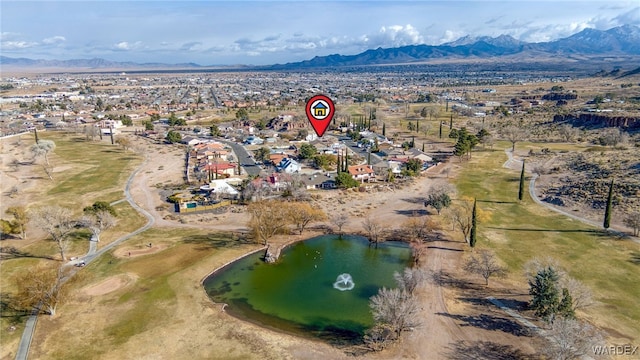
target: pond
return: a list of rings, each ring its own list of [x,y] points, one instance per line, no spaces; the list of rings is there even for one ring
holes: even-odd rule
[[[377,249],[363,237],[326,235],[317,237],[297,243],[285,249],[276,263],[268,264],[262,261],[263,251],[250,255],[235,262],[208,277],[204,282],[205,289],[213,301],[228,304],[225,310],[234,316],[271,328],[300,335],[308,335],[328,339],[355,339],[361,337],[365,330],[374,323],[369,306],[369,299],[382,287],[396,287],[393,272],[400,272],[411,263],[411,253],[409,247],[400,242],[387,242],[379,244]]]

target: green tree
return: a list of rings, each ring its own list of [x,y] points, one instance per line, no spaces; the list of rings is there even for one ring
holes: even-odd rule
[[[302,144],[299,150],[299,158],[302,159],[309,159],[313,157],[313,156],[317,154],[317,150],[315,146],[311,144],[307,143],[303,144]]]
[[[469,242],[471,248],[474,248],[476,243],[477,237],[476,238],[477,224],[477,201],[474,197],[474,200],[472,214],[472,226],[471,226]]]
[[[154,126],[152,122],[147,120],[148,121],[144,121],[141,123],[145,126],[145,130],[150,131],[154,130]]]
[[[407,175],[412,176],[416,176],[419,172],[422,166],[422,162],[420,160],[416,159],[410,159],[406,162],[405,166],[407,171]]]
[[[610,227],[611,217],[612,206],[613,196],[613,192],[614,180],[612,179],[609,186],[609,190],[608,194],[607,201],[604,218],[603,226],[606,230]]]
[[[386,136],[386,125],[387,124],[383,123],[382,131],[382,135],[385,136]]]
[[[339,188],[343,188],[343,189],[355,187],[359,186],[359,183],[347,172],[340,172],[336,177],[336,184]]]
[[[465,154],[469,157],[473,148],[477,145],[478,141],[476,136],[467,132],[466,128],[464,127],[457,131],[457,141],[454,147],[454,154],[462,158]]]
[[[439,138],[442,139],[443,127],[442,121],[440,121],[439,130]]]
[[[124,126],[131,126],[133,125],[133,121],[132,121],[131,117],[130,117],[126,115],[122,115],[120,118],[121,121]]]
[[[523,160],[519,183],[518,200],[521,201],[523,200],[525,184],[525,160]]]
[[[449,195],[445,189],[434,189],[428,196],[428,197],[424,204],[425,207],[431,206],[437,210],[438,216],[443,209],[451,205],[451,199]]]
[[[422,118],[426,118],[428,114],[427,108],[425,107],[423,107],[420,112],[420,115]]]
[[[562,288],[562,297],[560,294],[559,285],[558,285],[560,277],[556,270],[553,267],[549,266],[538,271],[535,277],[529,281],[530,288],[529,292],[532,296],[531,307],[535,312],[536,316],[542,317],[545,321],[552,322],[556,315],[572,318],[574,315],[573,301],[568,289]]]
[[[256,161],[261,162],[269,161],[271,152],[269,148],[266,147],[262,147],[254,151],[254,157]]]
[[[182,139],[182,137],[180,133],[176,131],[172,130],[171,130],[167,133],[166,138],[166,140],[171,143],[176,143],[181,141]]]
[[[571,319],[575,318],[575,314],[572,297],[568,289],[563,287],[562,292],[562,298],[558,306],[557,313],[561,316],[567,318],[571,318]]]
[[[210,127],[210,135],[216,137],[218,137],[222,135],[222,134],[220,130],[216,124],[212,124]]]
[[[107,202],[103,201],[96,201],[95,203],[90,206],[85,207],[83,210],[84,213],[93,215],[103,211],[107,212],[113,216],[117,216],[116,210]]]
[[[235,118],[239,120],[247,120],[248,118],[248,113],[246,109],[244,108],[242,108],[238,110],[235,115]]]

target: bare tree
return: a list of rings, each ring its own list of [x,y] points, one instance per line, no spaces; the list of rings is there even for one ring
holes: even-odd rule
[[[423,241],[430,229],[431,223],[427,216],[418,216],[416,214],[408,219],[402,224],[402,228],[403,228],[410,241]]]
[[[21,206],[14,206],[8,208],[5,213],[11,215],[15,218],[12,223],[20,234],[21,239],[26,239],[26,226],[29,220],[29,217],[27,213],[25,208]]]
[[[317,221],[321,221],[326,219],[326,214],[320,209],[315,208],[311,206],[308,202],[299,202],[295,203],[288,203],[289,216],[292,222],[296,227],[300,234],[302,234],[306,226],[312,222]]]
[[[504,138],[512,143],[512,147],[511,152],[515,151],[515,145],[517,142],[525,140],[527,137],[527,132],[522,128],[514,125],[510,125],[502,129],[501,133]]]
[[[491,277],[503,277],[506,273],[506,268],[502,266],[498,263],[494,253],[489,250],[483,249],[472,255],[467,260],[464,266],[465,271],[482,276],[485,280],[485,285],[488,285],[489,279]]]
[[[44,160],[43,168],[48,177],[53,181],[52,172],[52,168],[49,162],[48,154],[54,150],[56,146],[54,142],[50,140],[40,140],[30,148],[34,159],[34,161],[38,158],[42,156]]]
[[[627,143],[629,136],[618,128],[608,128],[603,130],[601,134],[598,139],[599,143],[604,146],[609,146],[614,147],[619,144],[623,144]]]
[[[282,233],[291,222],[289,209],[286,202],[269,200],[251,203],[247,208],[247,210],[251,216],[248,226],[256,239],[262,240],[263,244],[267,246],[267,241],[278,233]]]
[[[568,124],[563,124],[558,128],[558,132],[561,137],[566,141],[564,142],[571,142],[579,135],[580,131],[576,128]]]
[[[132,142],[129,138],[125,137],[118,137],[117,139],[116,137],[115,143],[121,146],[125,151],[132,147]]]
[[[585,285],[581,282],[571,277],[565,272],[560,272],[560,278],[559,283],[561,288],[565,288],[568,290],[572,300],[572,308],[574,311],[579,309],[583,309],[593,305],[594,303],[593,294],[590,288]]]
[[[73,229],[76,223],[72,216],[71,210],[58,206],[47,206],[35,210],[32,217],[35,226],[46,232],[56,244],[63,261],[67,261],[66,254],[69,244],[68,236]]]
[[[395,279],[399,289],[408,293],[413,294],[418,287],[424,282],[427,276],[424,270],[420,268],[412,268],[406,267],[402,273],[394,272],[394,279]]]
[[[384,287],[379,290],[377,295],[372,296],[370,300],[370,307],[372,311],[373,317],[376,322],[388,325],[398,336],[404,331],[412,329],[420,324],[418,313],[419,309],[417,298],[411,294],[398,288],[390,289]]]
[[[635,211],[628,214],[627,215],[623,220],[625,225],[628,226],[633,229],[633,236],[638,236],[640,232],[640,211]]]
[[[397,338],[396,332],[394,330],[391,325],[384,323],[376,323],[373,327],[367,330],[363,338],[364,342],[371,350],[376,351],[381,351],[385,348],[393,343]]]
[[[116,222],[116,218],[108,211],[104,210],[100,210],[93,213],[90,213],[82,217],[80,224],[85,227],[89,229],[92,233],[92,240],[99,242],[100,240],[100,234],[105,230],[114,226]]]
[[[447,213],[447,217],[449,217],[453,225],[453,228],[458,228],[464,236],[465,243],[469,241],[469,237],[472,225],[472,218],[473,202],[467,199],[463,199],[462,201],[457,203],[449,208]]]
[[[46,266],[28,267],[18,276],[17,281],[19,288],[16,298],[20,305],[26,308],[34,308],[39,307],[49,314],[53,316],[55,315],[57,307],[63,299],[65,294],[64,287],[64,275],[63,266],[56,264],[56,266]]]
[[[553,322],[551,328],[547,333],[548,346],[544,347],[543,351],[550,359],[563,360],[569,360],[578,359],[588,355],[593,355],[593,344],[602,343],[603,339],[602,335],[593,327],[587,323],[578,320],[562,317],[558,317]]]
[[[382,225],[374,221],[368,216],[362,223],[364,229],[367,234],[370,244],[374,243],[377,248],[378,242],[383,242],[386,230]]]
[[[330,222],[338,228],[338,233],[342,235],[342,230],[343,226],[347,224],[349,220],[349,218],[347,214],[343,213],[337,213],[335,214],[329,218]]]

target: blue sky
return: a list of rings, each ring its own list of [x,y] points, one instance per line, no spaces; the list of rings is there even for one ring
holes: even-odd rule
[[[466,35],[476,36],[508,34],[520,40],[531,42],[548,41],[568,36],[587,28],[607,29],[624,24],[640,25],[640,1],[341,1],[118,1],[20,1],[2,0],[0,7],[1,54],[5,56],[50,59],[102,58],[117,61],[176,63],[193,62],[203,65],[228,64],[268,64],[298,61],[329,54],[355,54],[371,48],[423,44],[435,45],[455,40]]]

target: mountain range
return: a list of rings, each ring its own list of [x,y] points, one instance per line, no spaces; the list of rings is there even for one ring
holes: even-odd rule
[[[568,37],[549,42],[533,43],[522,42],[508,35],[475,37],[466,36],[442,45],[414,45],[391,48],[380,48],[368,50],[356,55],[344,55],[336,54],[325,56],[318,56],[305,61],[256,67],[253,69],[264,69],[279,70],[374,65],[418,63],[439,60],[449,60],[506,59],[530,61],[543,58],[592,57],[627,56],[640,56],[640,26],[624,25],[606,30],[600,30],[588,28]],[[193,63],[172,64],[152,63],[116,62],[103,59],[49,60],[38,60],[0,56],[0,64],[4,66],[40,68],[131,69],[188,69],[209,68],[213,66],[203,66]],[[227,68],[238,68],[238,66],[231,66]],[[247,69],[252,68],[240,66]]]

